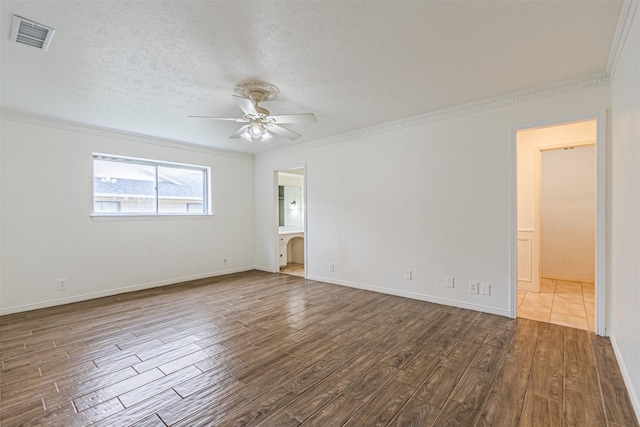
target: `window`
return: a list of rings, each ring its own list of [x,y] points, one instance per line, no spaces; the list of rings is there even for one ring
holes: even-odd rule
[[[100,154],[93,154],[93,211],[95,215],[209,215],[209,168],[200,166],[178,164]]]

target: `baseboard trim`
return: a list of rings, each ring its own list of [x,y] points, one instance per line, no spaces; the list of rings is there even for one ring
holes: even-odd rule
[[[254,266],[247,266],[219,271],[193,275],[140,284],[97,292],[72,296],[53,300],[0,309],[0,316],[50,307],[78,302],[120,294],[169,285],[195,280],[224,275],[248,271],[256,269]]]
[[[533,292],[537,292],[533,283],[522,283],[518,282],[517,285],[517,291]]]
[[[508,317],[512,317],[509,311],[479,304],[468,303],[460,301],[437,297],[428,295],[405,291],[379,286],[369,285],[324,277],[309,275],[306,279],[343,286],[366,290],[414,299],[429,302],[466,309],[488,313]]]
[[[582,282],[594,284],[595,282],[593,278],[585,278],[569,276],[555,275],[545,275],[540,277],[542,279],[561,280],[565,281]]]
[[[621,353],[614,335],[610,335],[610,339],[614,353],[622,374],[624,382],[630,398],[637,419],[640,420],[640,400],[636,391],[633,387],[633,384],[625,363],[625,360],[621,357]]]

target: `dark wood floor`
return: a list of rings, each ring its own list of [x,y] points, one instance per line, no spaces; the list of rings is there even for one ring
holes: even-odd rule
[[[1,317],[1,426],[121,426],[411,426],[633,426],[637,424],[609,341],[586,331],[523,319],[514,320],[487,314],[305,280],[297,277],[259,272],[249,272]]]

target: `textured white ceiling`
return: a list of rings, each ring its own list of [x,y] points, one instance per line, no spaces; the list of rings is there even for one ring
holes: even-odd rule
[[[272,1],[115,1],[2,1],[0,6],[1,44],[1,105],[3,109],[232,150],[255,153],[288,146],[509,93],[605,71],[622,1]],[[319,123],[286,126],[304,135],[295,143],[276,137],[263,145],[227,139],[238,127],[236,123],[186,118],[190,114],[237,117],[242,114],[230,96],[234,84],[251,79],[265,80],[281,88],[279,100],[263,104],[274,114],[315,112]],[[13,13],[57,29],[48,53],[8,41]]]

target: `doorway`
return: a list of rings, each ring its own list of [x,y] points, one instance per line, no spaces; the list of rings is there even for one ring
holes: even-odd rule
[[[604,159],[604,135],[599,128],[599,118],[517,130],[514,135],[516,196],[515,271],[514,291],[512,305],[514,316],[526,318],[594,331],[602,336],[604,329],[601,321],[603,314],[596,302],[602,303],[600,293],[604,284],[599,278],[603,277],[604,187],[604,174],[602,166]]]
[[[306,249],[305,229],[306,223],[306,200],[305,167],[301,166],[277,170],[275,174],[276,212],[277,223],[276,242],[277,247],[276,254],[276,266],[279,273],[302,277],[306,277],[305,269]]]

